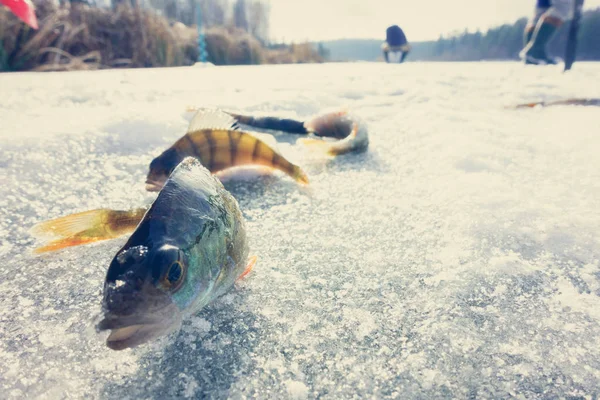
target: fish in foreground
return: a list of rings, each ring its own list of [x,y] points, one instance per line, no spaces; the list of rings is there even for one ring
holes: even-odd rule
[[[105,279],[102,308],[103,318],[96,326],[97,331],[111,331],[106,341],[109,348],[119,350],[134,347],[178,329],[184,318],[198,311],[228,290],[236,280],[248,273],[256,261],[255,257],[248,258],[248,247],[244,221],[237,202],[218,180],[195,159],[187,158],[177,166],[129,239],[112,260]]]
[[[362,152],[367,150],[369,143],[368,131],[366,122],[353,113],[345,109],[336,111],[323,113],[303,122],[292,119],[280,118],[268,116],[264,117],[258,117],[228,112],[237,121],[246,125],[266,129],[277,130],[289,133],[306,135],[312,134],[318,137],[336,139],[336,141],[329,141],[312,138],[303,138],[298,141],[311,148],[317,149],[327,154],[334,156],[352,152]]]
[[[191,156],[196,158],[212,173],[217,173],[233,167],[253,165],[268,167],[282,171],[301,184],[308,184],[308,177],[300,167],[292,163],[264,140],[260,134],[247,132],[239,130],[236,120],[228,114],[220,110],[200,109],[191,121],[186,134],[178,140],[169,148],[151,162],[146,182],[146,190],[158,192],[174,168],[186,157]]]
[[[114,238],[133,231],[127,242],[117,253],[110,264],[104,284],[103,318],[96,327],[98,331],[111,330],[106,342],[109,348],[119,350],[137,346],[177,329],[185,317],[198,311],[230,288],[236,280],[249,273],[256,261],[256,257],[248,257],[248,248],[244,220],[237,202],[216,178],[194,158],[188,157],[177,166],[150,207],[128,211],[101,209],[66,216],[36,225],[33,231],[39,234],[52,234],[64,237],[35,250],[39,253]]]

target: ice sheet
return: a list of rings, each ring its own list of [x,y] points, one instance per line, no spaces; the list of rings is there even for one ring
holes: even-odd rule
[[[600,395],[600,263],[600,108],[570,106],[516,110],[503,107],[523,102],[600,95],[600,64],[579,63],[566,75],[556,67],[528,67],[515,63],[410,63],[406,64],[350,63],[324,65],[194,68],[0,75],[0,392],[3,398],[299,398],[519,398],[592,397]],[[209,106],[303,118],[326,108],[349,105],[370,124],[370,151],[327,161],[313,157],[284,137],[281,151],[307,169],[312,190],[304,191],[284,175],[252,175],[226,182],[247,217],[252,253],[258,255],[258,266],[236,288],[186,322],[180,332],[146,346],[122,352],[109,351],[91,329],[92,319],[100,310],[101,291],[106,267],[125,238],[42,256],[30,254],[35,242],[27,231],[34,223],[69,213],[101,207],[124,209],[151,202],[154,195],[144,192],[144,180],[150,160],[186,131],[186,106]]]

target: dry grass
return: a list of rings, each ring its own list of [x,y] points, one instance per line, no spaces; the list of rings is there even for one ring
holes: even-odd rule
[[[37,0],[35,4],[40,27],[38,31],[32,30],[18,20],[4,7],[0,8],[0,71],[38,70],[43,71],[78,70],[121,67],[159,67],[192,65],[198,57],[196,29],[179,23],[172,25],[164,18],[149,10],[121,6],[115,11],[74,3],[69,7],[60,7],[47,0]],[[217,65],[308,62],[321,62],[320,56],[308,45],[298,45],[276,50],[266,49],[252,36],[243,31],[221,28],[212,28],[207,31],[206,37],[209,60]]]
[[[313,47],[311,44],[305,43],[300,44],[293,44],[290,46],[280,49],[267,50],[265,62],[271,64],[305,63],[319,63],[324,62],[324,60]]]

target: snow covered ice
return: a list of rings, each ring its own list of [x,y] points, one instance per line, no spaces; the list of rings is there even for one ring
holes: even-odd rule
[[[579,63],[566,75],[556,67],[527,67],[517,63],[410,63],[406,64],[352,63],[345,64],[120,70],[90,72],[0,75],[0,388],[1,398],[262,398],[597,398],[600,394],[600,146],[600,110],[596,107],[566,106],[517,110],[504,107],[524,102],[579,97],[600,97],[600,64]],[[108,264],[126,238],[39,256],[31,253],[37,243],[27,231],[35,222],[93,208],[127,209],[150,203],[155,195],[143,190],[149,161],[184,133],[190,116],[187,106],[213,106],[249,112],[304,118],[323,109],[348,105],[369,122],[370,151],[325,161],[294,145],[295,137],[279,136],[282,152],[305,168],[312,183],[307,191],[282,174],[229,180],[225,186],[236,196],[247,219],[251,253],[259,256],[255,270],[229,293],[185,322],[180,332],[138,348],[121,352],[110,351],[91,327],[100,310],[102,284]]]

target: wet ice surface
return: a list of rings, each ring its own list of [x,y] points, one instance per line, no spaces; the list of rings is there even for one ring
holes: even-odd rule
[[[600,65],[580,63],[567,75],[553,67],[527,68],[516,63],[430,64],[359,64],[135,70],[48,74],[5,74],[0,76],[0,379],[2,398],[157,398],[178,397],[243,398],[457,397],[502,398],[518,395],[529,398],[600,396],[600,213],[600,109],[570,106],[510,111],[503,106],[523,102],[587,96],[599,97]],[[348,104],[370,124],[370,151],[325,162],[286,142],[281,151],[304,166],[311,180],[311,192],[303,191],[283,174],[226,182],[247,217],[252,253],[260,257],[253,273],[230,292],[186,322],[180,332],[146,346],[122,352],[108,350],[90,327],[99,310],[105,268],[126,238],[37,257],[30,253],[36,242],[26,232],[37,221],[99,207],[124,209],[150,203],[155,196],[143,191],[148,162],[186,131],[189,105],[220,106],[245,111],[304,117],[323,109]]]

